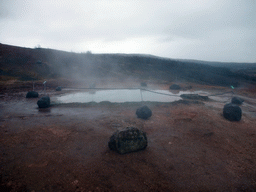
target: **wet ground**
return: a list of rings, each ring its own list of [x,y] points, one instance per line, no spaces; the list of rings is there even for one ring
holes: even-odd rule
[[[223,94],[218,96],[211,96],[213,101],[186,104],[180,103],[138,103],[112,104],[107,102],[99,103],[54,105],[47,109],[39,110],[36,105],[37,99],[25,99],[26,92],[19,92],[2,96],[0,104],[0,174],[2,182],[0,187],[1,191],[151,191],[256,191],[256,185],[256,101],[253,94],[242,94],[236,90],[231,94],[229,89],[225,88],[216,89],[212,87],[207,87],[206,91],[213,95],[219,93]],[[135,126],[146,132],[148,139],[148,147],[143,151],[122,155],[109,150],[107,144],[111,135],[117,130],[129,126]],[[232,95],[238,95],[244,98],[245,102],[241,106],[244,113],[240,122],[231,122],[223,118],[222,109],[225,103],[229,102]],[[137,108],[145,104],[152,110],[153,114],[151,118],[147,120],[138,119],[135,114]],[[52,97],[62,94],[49,89],[48,93]]]

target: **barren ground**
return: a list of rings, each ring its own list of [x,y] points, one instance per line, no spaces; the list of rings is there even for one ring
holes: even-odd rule
[[[241,122],[231,122],[223,118],[222,109],[229,96],[220,101],[211,101],[200,104],[165,103],[85,104],[54,105],[47,109],[39,110],[36,105],[37,99],[25,99],[26,92],[22,89],[14,92],[10,89],[8,93],[2,94],[0,102],[0,170],[1,182],[0,191],[150,191],[256,191],[256,109],[255,90],[234,90],[235,94],[244,98],[245,102],[241,107],[243,111]],[[143,151],[121,155],[109,150],[107,145],[110,137],[117,129],[121,129],[129,126],[134,126],[141,129],[147,133],[148,141],[148,147]],[[138,119],[135,114],[137,107],[147,104],[154,114],[149,120]],[[214,93],[231,91],[227,88],[193,85],[193,89],[204,90]],[[53,97],[56,93],[53,89],[46,91]],[[168,89],[168,85],[153,85]]]

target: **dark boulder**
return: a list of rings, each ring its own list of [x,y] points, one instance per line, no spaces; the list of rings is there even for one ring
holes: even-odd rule
[[[234,104],[230,103],[228,104],[226,104],[223,109],[223,116],[230,121],[239,121],[241,120],[242,112],[241,108],[238,106]]]
[[[147,119],[152,116],[152,111],[146,106],[142,106],[144,107],[141,107],[136,110],[136,114],[138,118],[145,119]]]
[[[196,100],[207,101],[209,100],[208,96],[201,96],[197,94],[184,94],[180,95],[181,98],[186,99]]]
[[[147,83],[143,82],[141,83],[141,87],[147,87]]]
[[[29,91],[26,95],[26,98],[38,98],[38,96],[39,96],[37,92],[33,91]]]
[[[123,154],[137,151],[145,149],[147,146],[147,140],[146,133],[142,131],[137,128],[133,127],[127,127],[126,129],[119,131],[115,132],[110,138],[108,145],[110,149],[116,151],[121,154]]]
[[[180,90],[181,88],[179,85],[175,84],[174,84],[170,86],[170,89],[173,90]]]
[[[190,85],[185,88],[187,89],[192,89],[192,86]]]
[[[238,97],[233,97],[231,101],[232,104],[236,104],[241,105],[244,101],[242,98]]]
[[[46,108],[50,107],[50,97],[49,96],[45,96],[41,98],[40,98],[37,103],[38,107],[41,108]]]
[[[62,89],[59,85],[56,89],[56,91],[61,91]]]

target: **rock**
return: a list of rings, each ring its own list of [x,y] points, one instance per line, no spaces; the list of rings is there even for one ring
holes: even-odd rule
[[[62,89],[59,85],[56,89],[56,91],[61,91]]]
[[[198,100],[201,100],[205,101],[209,100],[208,96],[201,96],[197,94],[183,94],[179,96],[184,99]]]
[[[231,101],[232,104],[236,104],[241,105],[244,101],[242,98],[238,97],[233,97]]]
[[[141,107],[136,110],[136,114],[138,118],[145,119],[147,119],[152,116],[152,111],[146,106],[142,106],[144,107]]]
[[[29,91],[26,95],[26,98],[37,98],[39,96],[37,92],[33,91]]]
[[[147,84],[144,82],[142,82],[141,85],[141,87],[147,87]]]
[[[182,99],[177,101],[171,102],[172,105],[176,105],[183,104],[187,105],[194,104],[203,105],[205,104],[201,101],[195,100],[184,100]]]
[[[176,84],[175,84],[174,84],[170,86],[170,89],[173,90],[178,90],[182,88],[178,85]]]
[[[241,108],[238,106],[234,104],[230,103],[228,104],[226,104],[223,109],[223,116],[230,121],[239,121],[241,120],[242,112]]]
[[[50,107],[50,97],[49,96],[45,96],[41,98],[40,98],[37,103],[38,107],[41,108],[46,108]]]
[[[137,128],[133,127],[127,127],[126,129],[119,131],[115,132],[110,138],[110,140],[108,143],[108,145],[110,149],[116,151],[121,154],[123,154],[137,151],[145,149],[147,146],[147,140],[146,133],[142,131]]]

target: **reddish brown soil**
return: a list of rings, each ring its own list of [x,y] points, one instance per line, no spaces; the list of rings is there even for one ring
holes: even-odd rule
[[[0,170],[1,182],[0,191],[115,191],[223,191],[256,191],[256,133],[255,100],[248,97],[248,103],[241,106],[244,113],[241,122],[231,122],[223,118],[222,113],[223,103],[211,101],[203,104],[160,104],[146,103],[153,112],[152,117],[148,120],[138,119],[135,114],[136,109],[145,103],[137,104],[132,103],[128,104],[67,105],[55,106],[40,111],[36,106],[37,99],[25,99],[25,91],[2,96],[0,104]],[[148,139],[148,147],[143,151],[122,155],[108,149],[108,143],[110,136],[117,130],[128,126],[135,126],[146,132]]]

